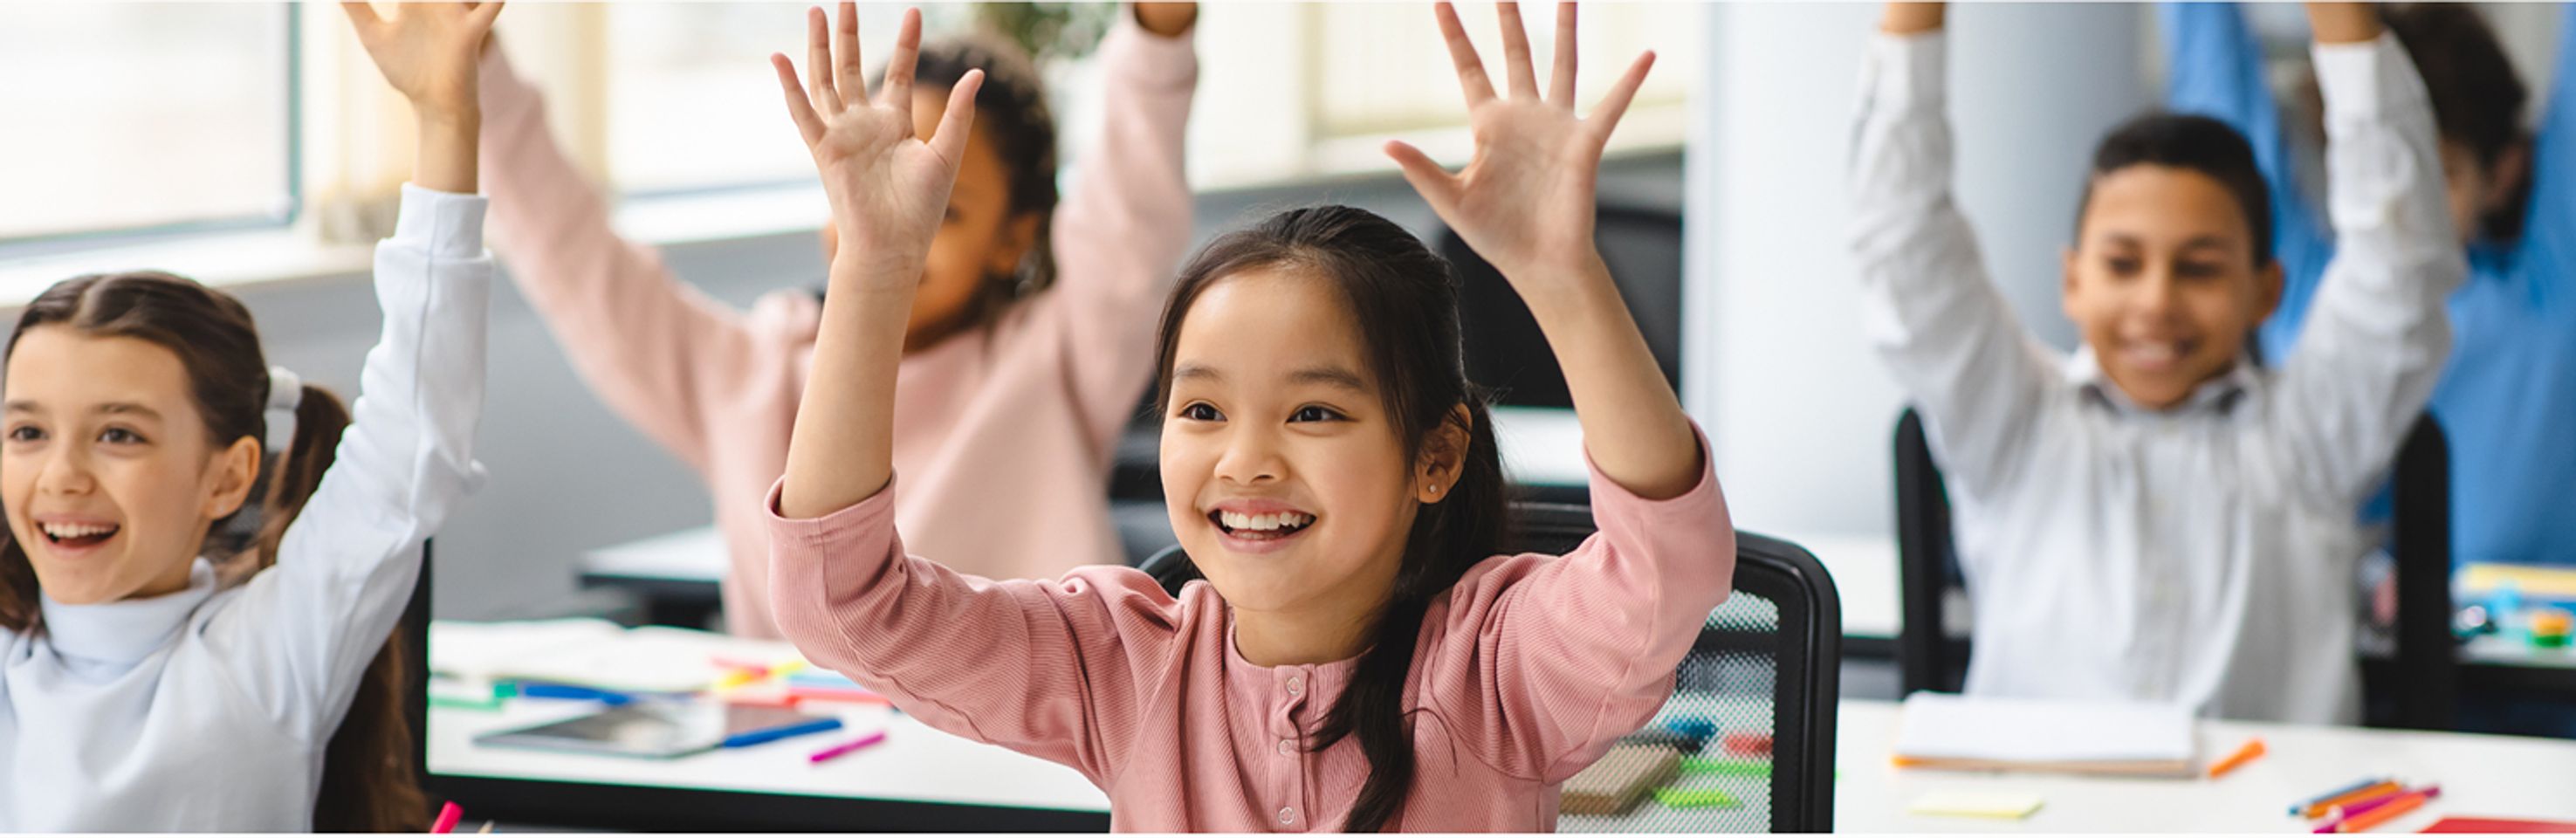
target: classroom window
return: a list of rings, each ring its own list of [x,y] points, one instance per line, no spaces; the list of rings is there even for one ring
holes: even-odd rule
[[[607,164],[618,190],[629,195],[664,194],[743,186],[804,183],[814,178],[813,164],[789,120],[768,55],[785,52],[803,71],[805,16],[810,3],[666,4],[617,5],[606,8]],[[863,57],[871,68],[880,67],[906,7],[888,4],[861,4],[859,10]],[[963,13],[954,6],[925,6],[925,35],[933,35],[954,25]]]
[[[292,5],[286,4],[121,4],[19,3],[0,5],[0,109],[10,122],[0,141],[0,243],[121,233],[285,223],[297,205],[293,135],[296,117]]]

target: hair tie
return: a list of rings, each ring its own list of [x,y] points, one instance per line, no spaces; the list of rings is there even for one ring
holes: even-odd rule
[[[290,446],[296,431],[296,416],[300,406],[304,388],[300,377],[284,367],[272,366],[269,370],[271,391],[265,407],[267,437],[264,443],[268,454],[282,453]]]

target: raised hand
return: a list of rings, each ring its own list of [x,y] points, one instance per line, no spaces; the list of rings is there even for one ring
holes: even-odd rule
[[[2309,2],[2306,7],[2314,39],[2323,44],[2365,43],[2377,39],[2384,27],[2378,10],[2370,4],[2357,2]]]
[[[980,70],[970,71],[954,85],[939,125],[927,142],[914,134],[912,89],[921,27],[918,10],[907,10],[877,95],[869,98],[859,53],[855,4],[842,2],[837,27],[830,27],[820,7],[808,11],[810,92],[786,55],[770,57],[786,97],[788,109],[813,157],[827,193],[839,242],[833,266],[835,285],[845,276],[871,287],[910,289],[919,279],[927,251],[945,210],[974,118],[973,99],[983,77]]]
[[[1571,2],[1559,6],[1555,62],[1546,95],[1541,95],[1517,7],[1500,3],[1507,76],[1506,93],[1497,96],[1451,5],[1441,3],[1436,12],[1469,107],[1476,152],[1462,172],[1449,174],[1412,146],[1390,141],[1386,151],[1402,165],[1405,176],[1445,222],[1502,274],[1525,301],[1561,365],[1592,462],[1610,480],[1645,498],[1672,498],[1697,484],[1706,467],[1693,430],[1630,315],[1593,241],[1597,171],[1604,144],[1652,65],[1653,53],[1642,54],[1587,117],[1575,116],[1576,14]]]
[[[419,138],[414,181],[425,188],[456,193],[477,192],[476,145],[480,121],[478,67],[480,51],[503,4],[499,2],[463,3],[396,3],[391,17],[379,16],[368,2],[344,2],[343,6],[359,39],[387,81],[410,101],[418,118]]]
[[[1880,26],[1880,31],[1893,35],[1913,35],[1944,29],[1946,21],[1946,4],[1939,2],[1891,2],[1883,9]]]
[[[1198,4],[1194,2],[1139,2],[1134,4],[1133,12],[1139,25],[1147,31],[1162,37],[1176,37],[1185,33],[1194,25],[1198,14]]]
[[[478,111],[477,62],[482,44],[503,4],[499,2],[465,3],[396,3],[390,16],[380,17],[368,2],[346,2],[341,5],[351,19],[358,38],[388,82],[407,97],[424,118]]]
[[[1507,74],[1507,88],[1498,96],[1452,5],[1441,2],[1435,10],[1467,102],[1476,152],[1462,171],[1452,175],[1410,144],[1390,141],[1385,148],[1415,189],[1461,237],[1526,295],[1532,283],[1560,281],[1600,263],[1593,239],[1597,172],[1605,143],[1650,69],[1655,55],[1644,52],[1587,117],[1575,115],[1576,13],[1572,2],[1559,5],[1554,69],[1543,97],[1533,67],[1528,40],[1515,3],[1499,3]]]

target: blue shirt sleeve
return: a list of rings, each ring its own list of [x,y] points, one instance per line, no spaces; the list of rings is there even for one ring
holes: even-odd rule
[[[2576,196],[2576,148],[2570,146],[2576,143],[2576,4],[2562,5],[2562,18],[2549,98],[2530,158],[2534,178],[2521,246],[2527,259],[2545,255],[2554,262],[2535,266],[2534,279],[2551,285],[2571,282],[2564,274],[2576,270],[2576,217],[2570,216]]]
[[[2292,346],[2323,271],[2333,254],[2331,235],[2314,207],[2309,206],[2296,186],[2279,111],[2266,80],[2260,45],[2235,3],[2166,2],[2157,11],[2165,37],[2169,71],[2168,107],[2175,112],[2203,114],[2219,119],[2245,135],[2264,174],[2271,202],[2275,257],[2283,267],[2284,287],[2280,308],[2262,327],[2261,340],[2267,362],[2277,366]]]

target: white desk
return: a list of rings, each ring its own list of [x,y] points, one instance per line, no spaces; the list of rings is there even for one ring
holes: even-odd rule
[[[2128,779],[2039,774],[1897,769],[1889,763],[1899,715],[1894,702],[1845,701],[1839,717],[1835,827],[1837,832],[2305,832],[2307,822],[2285,815],[2290,804],[2372,774],[2442,785],[2442,795],[2422,808],[2375,831],[2385,833],[2415,832],[2446,814],[2576,820],[2576,742],[2532,738],[2208,721],[2199,724],[2203,753],[2229,754],[2251,736],[2263,737],[2270,753],[2219,779]],[[1904,807],[1923,793],[1953,789],[2028,792],[2044,798],[2042,810],[2021,821],[1911,816]]]
[[[584,715],[600,707],[589,702],[513,698],[498,712],[436,707],[429,712],[428,765],[434,776],[632,787],[638,801],[671,789],[1013,809],[1054,810],[1106,818],[1107,797],[1073,769],[946,734],[887,708],[861,705],[803,705],[804,712],[836,714],[845,720],[845,729],[736,749],[721,749],[676,759],[645,759],[478,746],[471,739],[480,733]],[[818,765],[808,761],[808,754],[880,728],[888,732],[884,742]],[[863,821],[833,827],[854,832],[880,828]]]
[[[2576,741],[2207,721],[2199,729],[2204,752],[2225,753],[2252,736],[2264,737],[2271,753],[2217,780],[2104,778],[2030,773],[1960,772],[1894,768],[1888,759],[1899,721],[1896,703],[1846,700],[1839,715],[1835,825],[1837,832],[2285,832],[2307,828],[2284,812],[2286,805],[2366,775],[2385,774],[2444,786],[2441,798],[2378,831],[2414,832],[2445,814],[2576,820],[2576,795],[2567,791],[2576,776]],[[475,747],[469,740],[476,732],[579,713],[580,703],[518,700],[500,714],[443,708],[431,711],[429,744],[431,771],[439,775],[632,787],[640,801],[665,788],[742,794],[727,811],[759,812],[773,794],[809,798],[855,798],[1105,814],[1106,798],[1073,770],[940,733],[884,709],[852,709],[849,730],[674,760],[647,760]],[[2034,793],[2046,801],[2038,813],[2019,821],[1912,816],[1903,810],[1924,793],[1943,790],[1993,790]],[[805,754],[879,725],[888,726],[887,742],[819,766],[807,764]],[[851,821],[836,828],[864,831],[871,824]]]

